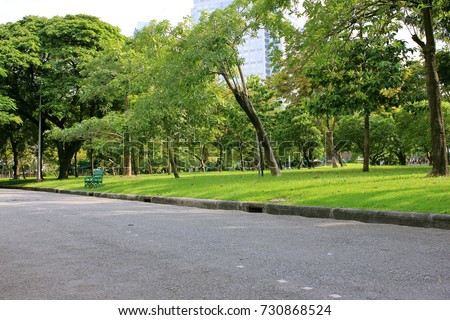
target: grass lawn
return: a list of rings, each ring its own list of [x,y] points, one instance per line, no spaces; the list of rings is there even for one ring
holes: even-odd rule
[[[432,169],[427,166],[394,166],[372,167],[369,173],[363,173],[361,165],[352,165],[343,168],[335,169],[324,167],[312,169],[284,170],[281,177],[272,177],[268,171],[263,178],[257,176],[257,172],[234,172],[182,173],[180,180],[167,175],[141,175],[137,177],[125,178],[118,176],[104,176],[104,187],[95,188],[94,191],[157,196],[171,196],[212,199],[265,202],[317,206],[424,212],[435,213],[450,213],[450,177],[434,178],[425,177]],[[84,190],[83,178],[71,178],[61,182],[53,178],[48,178],[43,182],[37,183],[32,180],[20,181],[21,185],[63,189]],[[0,184],[10,183],[7,179],[2,179]]]

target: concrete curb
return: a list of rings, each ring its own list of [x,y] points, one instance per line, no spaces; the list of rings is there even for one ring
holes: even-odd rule
[[[360,221],[366,223],[375,223],[400,225],[413,227],[434,228],[450,230],[450,215],[413,212],[385,211],[368,210],[345,208],[338,208],[273,204],[254,202],[244,202],[221,200],[202,199],[175,197],[132,195],[78,190],[64,190],[48,188],[25,187],[15,186],[0,186],[0,188],[25,190],[58,193],[114,199],[145,202],[158,204],[182,206],[218,210],[229,210],[244,211],[252,213],[264,213],[274,215],[294,215],[306,217],[327,219]]]

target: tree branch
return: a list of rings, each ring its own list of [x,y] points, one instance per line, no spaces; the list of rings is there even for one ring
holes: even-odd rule
[[[418,44],[422,49],[423,50],[425,49],[426,45],[419,37],[417,34],[412,34],[412,40]]]
[[[245,78],[240,65],[238,65],[238,69],[241,80],[242,85],[242,89],[246,95],[248,94],[247,89]]]

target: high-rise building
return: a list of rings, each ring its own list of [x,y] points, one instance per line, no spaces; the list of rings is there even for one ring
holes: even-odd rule
[[[242,68],[244,75],[248,76],[251,75],[256,75],[264,79],[272,73],[272,69],[270,66],[270,48],[274,41],[274,40],[270,38],[269,33],[264,29],[260,29],[256,37],[254,38],[246,38],[245,43],[240,46],[239,49],[240,56],[245,60],[244,64]],[[223,9],[230,5],[234,0],[194,0],[194,5],[192,11],[192,18],[195,23],[199,21],[202,11],[211,12],[217,9]]]
[[[271,68],[270,55],[271,47],[276,43],[270,36],[268,31],[264,29],[260,29],[258,32],[256,37],[252,38],[249,37],[245,38],[245,43],[238,47],[240,55],[244,60],[244,64],[241,68],[245,76],[256,75],[264,79],[273,73],[273,69]],[[234,0],[193,0],[193,7],[191,11],[192,18],[195,24],[199,21],[202,12],[211,12],[217,9],[223,9],[230,5]],[[139,22],[135,31],[135,33],[150,24],[146,22]],[[280,48],[281,44],[275,44]]]
[[[201,14],[202,11],[208,12],[212,12],[216,9],[223,9],[229,6],[233,1],[234,0],[193,0],[192,17],[194,22],[196,23],[199,21]]]

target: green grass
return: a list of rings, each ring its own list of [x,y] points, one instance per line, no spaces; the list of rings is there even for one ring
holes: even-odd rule
[[[432,178],[426,177],[432,168],[425,166],[412,166],[402,167],[396,166],[372,167],[369,173],[362,173],[360,165],[353,165],[348,167],[333,169],[326,167],[321,168],[283,171],[282,177],[273,177],[267,172],[263,178],[258,177],[257,172],[183,173],[180,180],[167,175],[145,175],[129,178],[104,176],[104,187],[95,188],[95,191],[156,196],[172,196],[196,198],[248,201],[303,205],[352,208],[440,213],[450,213],[450,177]],[[37,183],[31,180],[20,181],[21,185],[63,189],[84,190],[83,177],[59,181],[54,178],[47,178],[45,182]],[[11,183],[4,178],[0,183],[4,184]]]

